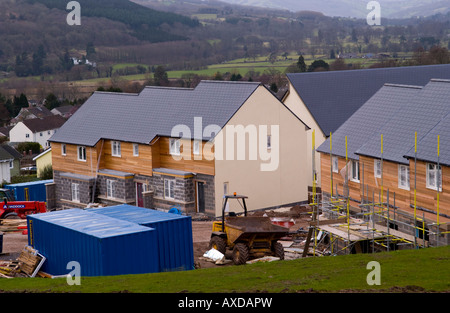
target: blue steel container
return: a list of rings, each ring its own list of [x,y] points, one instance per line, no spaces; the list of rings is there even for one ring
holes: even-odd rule
[[[81,276],[105,276],[127,274],[153,273],[159,270],[158,253],[156,246],[156,233],[154,229],[133,223],[78,209],[65,210],[31,215],[27,215],[28,231],[28,244],[36,249],[47,258],[41,270],[53,275],[67,275],[73,268],[67,269],[67,264],[72,261],[76,261],[80,264]]]
[[[191,217],[138,207],[127,205],[118,205],[109,207],[88,209],[88,211],[131,222],[144,226],[153,228],[157,231],[159,258],[159,269],[161,272],[166,271],[189,270],[194,269],[192,226]]]
[[[8,189],[13,190],[15,195],[16,201],[40,201],[45,202],[47,201],[46,196],[46,187],[45,185],[49,183],[53,183],[53,180],[43,180],[39,181],[21,183],[5,185],[5,188]]]

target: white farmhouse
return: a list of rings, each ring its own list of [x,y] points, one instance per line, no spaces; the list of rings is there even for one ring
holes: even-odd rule
[[[48,116],[49,117],[22,120],[23,121],[16,124],[10,131],[10,142],[37,142],[45,149],[49,147],[48,139],[64,124],[66,120],[62,116],[58,115]]]

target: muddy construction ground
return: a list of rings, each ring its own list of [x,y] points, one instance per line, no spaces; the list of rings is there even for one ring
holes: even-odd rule
[[[306,231],[309,225],[308,222],[311,216],[308,212],[311,208],[296,206],[291,208],[283,208],[275,210],[249,212],[249,216],[267,216],[273,218],[279,218],[290,221],[289,233],[292,235],[282,239],[287,243],[292,247],[300,246],[306,236]],[[233,266],[233,263],[230,262],[223,265],[217,265],[210,261],[206,260],[203,256],[208,250],[209,243],[211,236],[213,220],[198,220],[194,217],[192,222],[193,236],[194,261],[197,268],[208,268],[222,266]],[[3,237],[3,249],[0,255],[0,260],[16,260],[25,246],[28,244],[28,236],[22,233],[23,230],[15,232],[4,232]],[[285,259],[295,259],[302,255],[298,253],[285,251]],[[226,258],[231,258],[231,251],[227,251]]]

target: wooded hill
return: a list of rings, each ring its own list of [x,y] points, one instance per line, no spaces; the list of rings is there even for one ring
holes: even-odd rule
[[[199,26],[199,22],[184,16],[168,12],[157,11],[126,0],[78,0],[82,9],[82,15],[88,17],[105,18],[109,20],[123,23],[128,26],[133,30],[132,35],[139,39],[154,42],[159,42],[186,39],[185,37],[162,31],[159,27],[164,24],[173,25],[177,22],[189,27]],[[66,10],[67,2],[58,0],[26,0],[30,4],[40,3],[51,9]]]

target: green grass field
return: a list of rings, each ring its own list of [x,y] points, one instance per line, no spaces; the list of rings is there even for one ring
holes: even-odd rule
[[[26,278],[0,279],[0,290],[18,292],[61,292],[106,293],[126,291],[136,293],[172,293],[183,292],[198,293],[267,292],[271,293],[312,291],[319,292],[337,292],[341,291],[366,292],[402,292],[406,291],[421,292],[450,292],[450,246],[445,247],[399,251],[387,253],[349,255],[331,257],[320,257],[238,266],[231,266],[193,270],[189,271],[103,277],[82,277],[80,285],[69,286],[64,278],[53,279],[45,278]],[[366,279],[371,270],[365,268],[370,261],[379,261],[381,285],[368,285]]]

